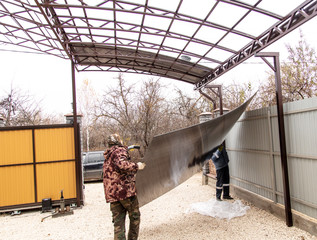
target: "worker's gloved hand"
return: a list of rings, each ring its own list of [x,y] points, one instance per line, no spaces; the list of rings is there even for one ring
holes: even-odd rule
[[[139,170],[143,170],[145,168],[146,164],[141,162],[139,162],[137,163],[138,167]]]

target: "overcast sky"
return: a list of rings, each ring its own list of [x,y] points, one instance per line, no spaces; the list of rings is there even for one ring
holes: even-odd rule
[[[12,83],[14,88],[18,88],[34,96],[38,99],[42,100],[41,104],[44,110],[49,113],[64,114],[71,112],[72,93],[71,82],[71,67],[70,60],[61,59],[57,57],[40,54],[34,54],[0,51],[1,56],[0,61],[0,97],[4,97],[5,93],[9,91]],[[265,72],[270,70],[268,66],[262,63],[261,59],[252,57],[245,63],[238,66],[218,79],[216,83],[223,83],[235,81],[236,82],[248,82],[246,81],[257,82],[267,77]],[[317,18],[311,20],[265,49],[265,51],[276,51],[280,52],[281,61],[285,60],[287,56],[285,44],[287,43],[295,46],[299,40],[299,29],[301,29],[305,38],[312,48],[317,49],[317,31],[316,33]],[[76,73],[76,83],[78,88],[84,79],[89,79],[98,93],[106,88],[109,81],[114,81],[113,79],[119,73],[93,72]],[[189,91],[193,90],[194,86],[173,80],[163,79],[164,84],[173,83],[180,87]],[[149,79],[152,76],[132,74],[124,74],[125,79],[136,81]]]

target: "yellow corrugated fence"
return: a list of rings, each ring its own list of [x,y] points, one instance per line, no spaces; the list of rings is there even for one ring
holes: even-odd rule
[[[4,129],[0,131],[0,208],[25,204],[41,203],[42,199],[47,198],[54,200],[59,200],[61,190],[63,190],[64,198],[76,198],[76,167],[74,137],[74,128],[71,126],[66,127],[23,129]]]

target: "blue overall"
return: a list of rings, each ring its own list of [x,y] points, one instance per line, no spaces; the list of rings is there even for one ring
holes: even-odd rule
[[[216,195],[217,199],[221,199],[222,189],[223,191],[223,195],[224,197],[228,197],[230,196],[229,192],[230,190],[229,185],[230,187],[230,181],[229,168],[228,164],[229,162],[229,158],[227,153],[225,149],[221,145],[213,154],[211,158],[215,166],[216,170],[217,179],[216,186]]]

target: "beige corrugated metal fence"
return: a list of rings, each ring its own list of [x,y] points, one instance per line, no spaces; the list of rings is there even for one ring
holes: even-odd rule
[[[230,167],[231,183],[239,187],[255,193],[284,205],[283,194],[282,170],[281,166],[278,129],[276,107],[271,107],[248,112],[243,115],[226,138],[226,143],[230,159]],[[317,98],[311,98],[295,102],[284,104],[284,117],[286,137],[289,176],[291,200],[291,205],[293,209],[317,219],[317,155]]]

